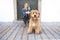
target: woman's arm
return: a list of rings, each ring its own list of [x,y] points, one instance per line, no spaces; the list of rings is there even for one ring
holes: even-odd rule
[[[23,18],[26,14],[26,12],[24,8],[22,10]]]

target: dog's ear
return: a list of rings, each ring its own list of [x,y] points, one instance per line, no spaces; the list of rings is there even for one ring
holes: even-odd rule
[[[29,14],[29,15],[31,19],[31,11]]]
[[[40,17],[40,12],[38,10],[38,17]]]
[[[33,13],[33,9],[29,14],[29,15],[31,19],[31,14]]]

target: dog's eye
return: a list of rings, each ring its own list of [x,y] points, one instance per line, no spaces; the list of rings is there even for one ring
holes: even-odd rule
[[[34,13],[33,12],[33,14],[34,14]]]

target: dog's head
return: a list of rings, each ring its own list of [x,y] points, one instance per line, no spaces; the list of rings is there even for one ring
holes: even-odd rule
[[[32,10],[30,14],[30,18],[33,18],[35,20],[39,18],[40,16],[40,14],[38,10]]]

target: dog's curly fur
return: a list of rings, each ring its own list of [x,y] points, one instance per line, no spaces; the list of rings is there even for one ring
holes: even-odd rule
[[[35,34],[39,34],[41,32],[40,21],[40,12],[39,14],[38,10],[32,10],[30,14],[29,26],[27,33],[29,34],[32,33],[33,29],[35,30]]]

